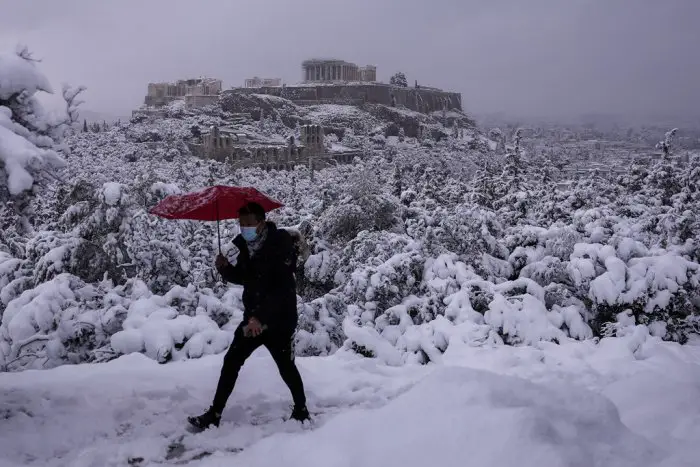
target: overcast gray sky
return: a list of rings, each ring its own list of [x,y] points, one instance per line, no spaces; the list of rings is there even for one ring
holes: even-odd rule
[[[315,56],[330,56],[378,67],[378,79],[386,82],[395,71],[405,71],[411,85],[416,78],[420,83],[462,92],[465,111],[543,116],[604,112],[630,114],[673,113],[700,114],[700,0],[208,0],[0,0],[0,49],[13,50],[17,41],[28,45],[37,57],[43,58],[42,68],[57,89],[62,82],[87,85],[85,108],[122,115],[141,104],[148,82],[204,75],[220,77],[227,88],[253,76],[280,77],[290,84],[301,78],[301,60]]]

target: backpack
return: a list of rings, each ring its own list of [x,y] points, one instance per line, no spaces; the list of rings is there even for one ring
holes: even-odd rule
[[[311,253],[309,245],[303,232],[307,230],[304,225],[304,223],[302,223],[299,228],[284,227],[284,229],[289,233],[292,238],[293,244],[296,251],[297,259],[297,269],[302,268]]]

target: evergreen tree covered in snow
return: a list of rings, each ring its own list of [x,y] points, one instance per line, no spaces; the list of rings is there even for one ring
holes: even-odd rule
[[[26,48],[18,48],[17,53],[0,55],[0,158],[2,174],[0,188],[11,196],[15,196],[32,188],[36,179],[48,174],[55,169],[66,165],[58,153],[63,149],[59,146],[77,118],[77,96],[83,88],[72,89],[67,87],[63,89],[63,96],[67,106],[65,115],[52,115],[42,107],[36,96],[37,92],[53,93],[52,88],[48,80],[40,71],[36,60]]]
[[[406,77],[404,73],[402,72],[396,72],[390,79],[390,84],[394,86],[401,87],[406,87],[408,86],[408,82]]]
[[[650,195],[655,198],[660,200],[663,205],[670,205],[672,196],[680,192],[680,177],[678,176],[676,167],[671,160],[671,151],[672,139],[678,129],[674,129],[666,133],[665,139],[656,146],[662,150],[662,156],[658,163],[655,165],[646,180],[647,184],[647,188],[651,191]]]

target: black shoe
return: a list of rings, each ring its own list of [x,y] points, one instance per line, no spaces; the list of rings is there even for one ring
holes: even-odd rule
[[[298,421],[303,422],[307,420],[310,420],[310,416],[308,410],[306,406],[294,406],[292,413],[290,418]]]
[[[199,416],[194,416],[188,417],[188,422],[196,428],[202,430],[209,428],[211,426],[219,427],[220,422],[221,418],[221,414],[214,411],[212,407],[206,412]]]

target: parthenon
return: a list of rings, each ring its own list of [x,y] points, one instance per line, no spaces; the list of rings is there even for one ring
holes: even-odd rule
[[[304,82],[312,82],[325,81],[329,82],[338,81],[351,81],[376,82],[376,67],[372,65],[368,65],[365,67],[359,67],[355,64],[341,60],[331,59],[312,59],[302,62],[302,76]]]

